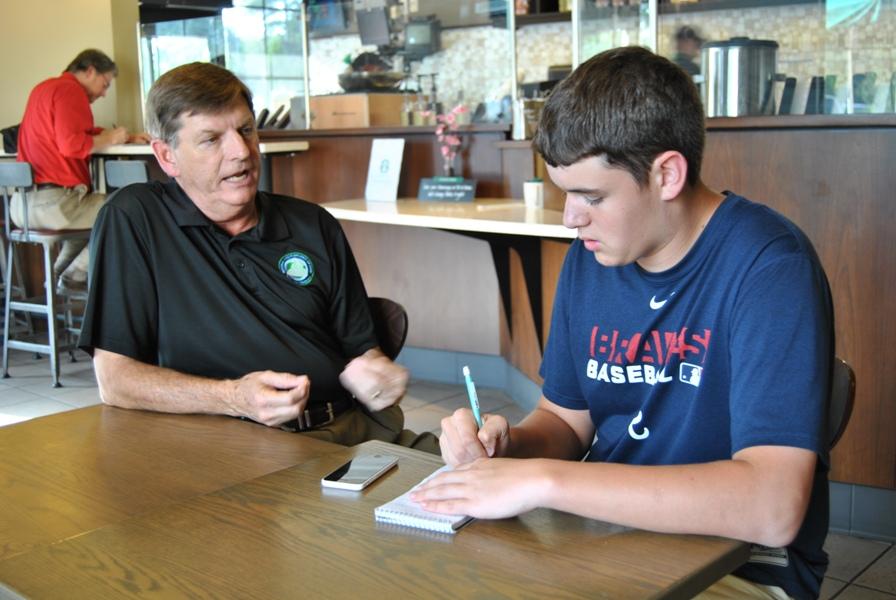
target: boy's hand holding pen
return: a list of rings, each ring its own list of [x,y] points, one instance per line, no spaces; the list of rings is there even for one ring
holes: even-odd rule
[[[442,431],[440,442],[443,458],[448,465],[457,466],[481,458],[499,456],[505,451],[508,442],[509,426],[505,418],[499,415],[482,416],[475,385],[472,380],[469,367],[465,366],[463,372],[470,404],[470,410],[459,409],[452,415],[442,420]]]
[[[481,429],[483,424],[480,412],[478,397],[473,380],[472,380],[469,367],[465,365],[462,369],[472,412],[478,428]]]

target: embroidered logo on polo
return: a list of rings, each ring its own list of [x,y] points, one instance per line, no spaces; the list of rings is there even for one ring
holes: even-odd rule
[[[280,271],[299,285],[306,286],[312,282],[314,275],[314,268],[313,263],[307,255],[301,252],[293,251],[282,256],[279,261],[279,267]]]

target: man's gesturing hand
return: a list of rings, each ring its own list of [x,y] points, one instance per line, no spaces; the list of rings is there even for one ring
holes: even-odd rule
[[[247,374],[234,382],[233,392],[226,402],[234,415],[246,417],[269,426],[275,426],[297,418],[305,408],[310,394],[310,379],[306,376],[270,371],[255,371]]]

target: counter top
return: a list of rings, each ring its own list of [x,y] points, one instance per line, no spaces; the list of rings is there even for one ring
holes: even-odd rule
[[[875,127],[896,127],[896,115],[890,114],[875,114],[799,115],[780,115],[707,118],[706,123],[707,130],[748,129],[848,129]]]
[[[118,144],[109,146],[93,154],[104,156],[142,156],[151,155],[152,151],[149,144]],[[260,154],[288,153],[308,150],[309,146],[309,142],[300,140],[290,141],[271,141],[259,143]]]
[[[526,208],[521,200],[482,198],[471,202],[447,202],[421,201],[414,199],[400,199],[396,202],[370,202],[363,200],[348,200],[325,203],[321,205],[337,218],[352,221],[463,231],[508,234],[567,239],[576,239],[576,231],[562,226],[562,211],[548,209]]]
[[[427,125],[423,126],[378,126],[359,128],[313,129],[263,129],[259,131],[260,139],[265,140],[270,140],[287,138],[355,136],[360,135],[392,135],[396,134],[411,135],[432,135],[435,129],[435,125]],[[490,133],[495,132],[510,132],[510,123],[474,123],[472,124],[459,126],[457,133],[462,134]]]

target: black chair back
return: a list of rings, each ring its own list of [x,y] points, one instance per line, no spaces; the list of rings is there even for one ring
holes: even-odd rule
[[[390,299],[377,297],[369,297],[368,303],[372,316],[380,348],[384,354],[392,360],[396,358],[403,347],[407,335],[408,325],[408,318],[405,310],[402,305]]]
[[[850,365],[838,357],[835,357],[833,368],[828,409],[828,430],[829,448],[832,449],[840,439],[848,424],[853,409],[855,396],[856,380],[854,372]]]

